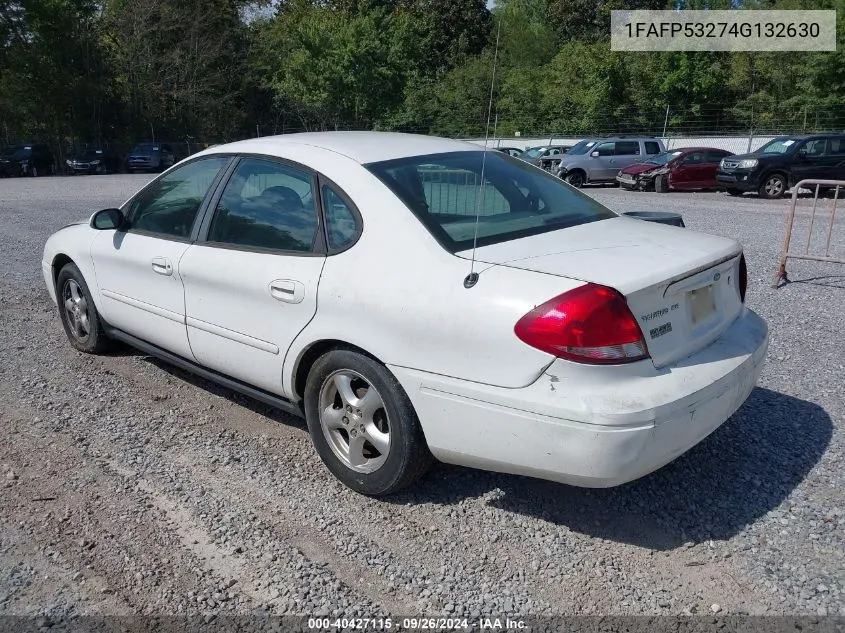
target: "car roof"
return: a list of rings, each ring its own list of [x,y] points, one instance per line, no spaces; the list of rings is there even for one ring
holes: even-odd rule
[[[339,132],[316,132],[288,134],[250,139],[217,146],[202,153],[226,153],[231,152],[276,155],[282,156],[288,148],[308,146],[319,148],[340,154],[362,164],[422,155],[463,151],[483,151],[483,147],[471,143],[436,137],[402,133],[382,132],[364,132],[343,131]]]
[[[712,151],[732,153],[728,150],[721,148],[710,147],[704,146],[695,146],[693,147],[685,147],[668,149],[666,153],[682,152],[686,153],[694,151]]]

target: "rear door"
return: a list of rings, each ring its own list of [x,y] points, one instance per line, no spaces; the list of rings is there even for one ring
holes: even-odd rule
[[[293,340],[314,316],[317,305],[317,288],[326,255],[324,232],[322,228],[316,175],[301,167],[271,159],[244,157],[239,162],[203,223],[198,241],[180,258],[179,269],[185,288],[185,307],[188,338],[196,360],[203,365],[270,392],[283,395],[282,370],[285,355]]]
[[[617,172],[621,169],[641,161],[642,157],[640,143],[639,141],[616,141],[615,148],[613,165],[614,169],[610,171],[608,178],[615,178]]]
[[[716,172],[722,159],[730,155],[730,152],[719,150],[710,150],[705,153],[705,159],[703,167],[702,178],[700,185],[702,188],[713,189],[717,188],[716,176]]]

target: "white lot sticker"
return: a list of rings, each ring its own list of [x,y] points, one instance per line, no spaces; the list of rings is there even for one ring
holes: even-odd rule
[[[792,143],[793,145],[795,141],[791,140],[787,140],[782,143],[784,147],[785,146],[790,146]]]

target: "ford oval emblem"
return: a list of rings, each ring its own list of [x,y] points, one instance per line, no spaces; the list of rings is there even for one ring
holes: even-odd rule
[[[719,281],[720,277],[721,279],[721,274],[718,272],[716,272],[713,278],[714,281]]]

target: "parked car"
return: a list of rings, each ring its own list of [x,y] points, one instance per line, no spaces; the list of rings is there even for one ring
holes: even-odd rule
[[[131,152],[127,160],[126,166],[128,172],[145,171],[163,171],[171,166],[176,162],[174,150],[171,145],[164,143],[145,142],[137,144]]]
[[[653,157],[642,163],[636,163],[620,170],[615,180],[624,188],[641,190],[652,189],[660,193],[677,190],[717,189],[716,171],[722,159],[733,154],[725,150],[706,147],[691,147],[672,150]]]
[[[450,139],[376,132],[328,132],[257,138],[203,150],[152,181],[119,208],[104,209],[53,234],[44,245],[42,274],[71,345],[82,352],[103,353],[114,339],[306,419],[315,449],[330,471],[353,490],[372,495],[387,494],[417,480],[435,458],[446,462],[594,487],[610,486],[636,479],[675,459],[719,427],[748,397],[761,371],[768,341],[767,324],[744,305],[747,276],[741,245],[735,240],[620,216],[551,175],[504,154]]]
[[[719,187],[731,195],[741,195],[746,192],[757,192],[760,197],[771,199],[779,198],[789,189],[803,179],[822,179],[845,180],[845,133],[833,133],[777,137],[753,153],[733,156],[722,160],[716,175]]]
[[[519,157],[525,161],[540,167],[544,167],[549,164],[550,159],[566,153],[570,147],[565,145],[548,145],[544,146],[532,147],[525,150]]]
[[[120,157],[109,149],[95,148],[81,151],[66,161],[67,172],[72,175],[83,173],[88,174],[100,174],[115,173],[120,171]]]
[[[514,157],[521,157],[525,150],[519,148],[513,147],[497,147],[496,150],[510,155]]]
[[[667,151],[661,140],[650,137],[615,137],[598,140],[585,141],[578,149],[584,153],[574,155],[570,152],[561,161],[556,174],[571,185],[577,187],[592,183],[614,183],[619,170],[638,162],[649,156],[655,156]]]
[[[12,157],[23,147],[19,146],[9,146],[0,150],[0,177],[8,177],[16,175],[19,175],[19,166],[17,162],[13,162]]]
[[[6,149],[0,157],[0,170],[4,176],[38,176],[51,175],[55,172],[54,163],[54,158],[48,146],[41,144],[28,144]]]

